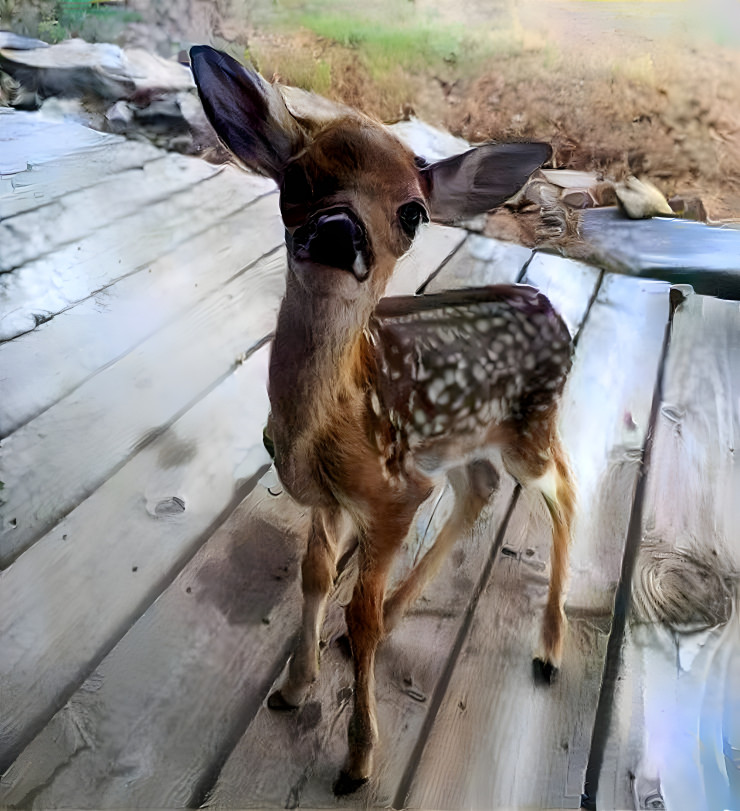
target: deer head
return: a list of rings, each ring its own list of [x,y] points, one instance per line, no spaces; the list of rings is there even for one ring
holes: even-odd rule
[[[290,265],[307,290],[355,299],[362,298],[371,307],[381,297],[397,259],[408,249],[421,223],[431,220],[449,224],[493,208],[512,195],[549,156],[550,147],[540,143],[485,145],[437,163],[426,164],[382,125],[355,111],[338,109],[337,117],[292,115],[279,91],[255,72],[226,55],[203,45],[191,49],[192,68],[206,114],[220,138],[243,164],[274,179],[280,187],[280,207],[285,226]]]

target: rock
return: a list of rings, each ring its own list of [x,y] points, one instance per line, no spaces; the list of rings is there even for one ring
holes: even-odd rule
[[[673,216],[674,212],[661,192],[651,182],[631,176],[621,183],[616,184],[615,188],[616,196],[621,208],[630,219],[647,219],[655,216],[664,215]]]
[[[548,182],[561,188],[566,189],[588,189],[600,182],[603,178],[595,172],[590,172],[566,169],[543,169],[541,172]]]
[[[9,31],[0,31],[0,49],[30,50],[37,48],[44,48],[48,47],[47,43],[37,39],[21,36]]]
[[[51,96],[74,97],[92,96],[109,102],[121,99],[142,100],[153,98],[159,93],[174,92],[195,87],[192,76],[187,67],[151,54],[141,49],[123,50],[116,45],[105,43],[88,43],[80,39],[72,39],[55,45],[27,50],[0,48],[0,68],[19,82],[27,91],[35,93],[42,99]]]
[[[668,204],[676,215],[683,218],[700,222],[707,222],[707,213],[704,205],[701,199],[697,197],[685,197],[677,195],[668,200]]]
[[[197,96],[192,92],[181,91],[158,98],[143,106],[127,100],[119,100],[105,112],[105,129],[135,139],[146,139],[161,148],[186,154],[198,155],[213,163],[224,163],[232,159],[230,154],[225,150],[207,119]]]
[[[581,209],[595,207],[596,201],[588,189],[564,189],[561,198],[562,202],[570,208]]]

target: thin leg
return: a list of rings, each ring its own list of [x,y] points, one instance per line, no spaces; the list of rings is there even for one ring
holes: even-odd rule
[[[535,675],[538,680],[551,682],[561,663],[564,633],[566,621],[563,609],[568,575],[568,559],[575,505],[575,489],[567,458],[561,443],[554,429],[542,433],[546,441],[537,446],[532,440],[508,448],[504,454],[504,461],[508,470],[526,487],[538,490],[544,498],[552,523],[551,575],[541,634],[541,647],[535,658]]]
[[[407,516],[386,518],[380,526],[370,528],[360,542],[359,572],[352,598],[347,607],[346,616],[355,674],[354,705],[348,729],[349,754],[346,764],[334,786],[334,794],[341,795],[353,792],[367,780],[372,770],[373,751],[378,739],[376,712],[374,666],[377,646],[383,634],[383,603],[388,574],[394,557],[408,530],[413,514]]]
[[[500,477],[494,467],[486,460],[475,460],[463,468],[455,468],[447,475],[456,498],[452,513],[440,531],[432,546],[403,582],[398,586],[384,604],[384,629],[388,634],[403,616],[411,604],[420,596],[427,584],[437,573],[452,546],[462,533],[474,525],[482,509],[498,486]]]
[[[569,554],[575,508],[575,489],[566,455],[559,440],[551,446],[554,475],[554,493],[542,491],[553,525],[553,533],[551,555],[551,572],[549,589],[542,627],[542,647],[543,675],[547,681],[551,680],[552,672],[548,672],[548,664],[557,669],[562,661],[562,652],[565,624],[564,605],[568,578]]]
[[[284,684],[269,697],[268,705],[271,709],[282,710],[293,709],[304,701],[309,689],[318,676],[319,664],[319,640],[330,591],[336,575],[337,540],[336,535],[336,512],[315,507],[312,512],[312,524],[302,568],[303,603],[301,628],[297,645],[289,664],[288,676]]]

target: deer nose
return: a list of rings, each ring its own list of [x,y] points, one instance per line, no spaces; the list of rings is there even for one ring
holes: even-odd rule
[[[294,254],[298,259],[352,272],[359,281],[364,281],[370,272],[366,260],[367,242],[364,230],[356,216],[346,209],[337,209],[322,213],[310,221],[307,225],[295,232],[293,236]]]

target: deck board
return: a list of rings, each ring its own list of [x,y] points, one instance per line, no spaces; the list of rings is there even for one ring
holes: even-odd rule
[[[107,182],[111,175],[133,169],[141,168],[152,160],[161,160],[162,152],[148,143],[117,139],[105,141],[82,152],[67,154],[50,161],[45,161],[34,153],[33,142],[28,143],[24,159],[26,163],[24,170],[0,175],[0,218],[12,217],[48,205],[73,192]]]
[[[155,260],[171,251],[191,236],[201,218],[211,224],[228,212],[229,184],[240,199],[245,185],[254,187],[255,196],[265,191],[265,179],[252,175],[242,177],[224,167],[221,171],[185,188],[171,197],[134,212],[92,233],[78,245],[69,244],[10,273],[0,276],[0,341],[10,339],[31,330],[56,314],[93,294],[97,294],[124,277],[146,269]]]
[[[598,796],[607,806],[642,807],[662,799],[670,809],[740,808],[740,701],[737,690],[740,679],[740,636],[736,605],[727,623],[720,597],[731,598],[740,568],[740,545],[736,529],[740,524],[740,467],[735,454],[740,430],[740,311],[738,304],[690,294],[674,314],[661,408],[656,429],[643,522],[644,546],[637,563],[634,586],[639,610],[630,628],[624,653],[628,677],[619,691]],[[661,612],[661,589],[679,588],[678,597],[687,612],[682,622]],[[698,615],[697,604],[715,613],[717,625]],[[698,596],[680,592],[680,588],[698,588]],[[673,562],[673,574],[664,567]],[[676,572],[686,580],[675,582]],[[691,569],[699,566],[700,578]]]
[[[523,268],[532,255],[532,250],[518,245],[471,234],[462,246],[441,268],[431,279],[423,292],[432,293],[458,287],[472,287],[503,283],[511,283],[517,281]]]
[[[3,397],[0,403],[0,438],[7,436],[53,405],[103,368],[116,361],[192,307],[266,252],[283,244],[283,231],[277,212],[277,195],[270,193],[255,198],[253,188],[248,183],[237,186],[245,192],[233,198],[221,217],[214,208],[211,218],[199,218],[197,230],[174,249],[155,260],[144,271],[124,278],[99,295],[89,297],[28,333],[0,345],[0,377],[3,381]]]
[[[527,266],[521,281],[539,288],[555,305],[573,336],[583,321],[592,302],[591,294],[597,289],[601,274],[599,270],[589,265],[536,251]]]
[[[262,429],[267,411],[266,379],[269,350],[265,346],[242,365],[234,364],[222,382],[119,470],[1,575],[0,636],[4,640],[0,662],[0,704],[4,709],[0,739],[0,763],[7,764],[89,674],[102,656],[115,644],[204,540],[203,536],[226,509],[232,509],[241,489],[269,459],[262,445]]]
[[[285,262],[284,251],[280,250],[238,275],[196,305],[192,310],[76,389],[45,412],[4,440],[0,474],[7,494],[1,508],[3,527],[0,537],[0,565],[6,566],[114,473],[116,469],[233,368],[238,358],[272,331],[283,288]],[[257,251],[268,250],[274,243],[268,231]]]
[[[431,224],[423,228],[409,250],[397,264],[385,292],[386,296],[414,294],[425,283],[432,272],[450,256],[456,252],[466,239],[468,233],[463,229]]]
[[[184,568],[168,588],[101,663],[5,775],[0,803],[26,805],[30,795],[37,806],[181,807],[190,803],[199,783],[232,737],[256,712],[272,679],[284,661],[300,615],[300,559],[308,529],[307,516],[285,495],[274,498],[259,484]]]
[[[35,210],[2,219],[0,223],[0,242],[4,247],[0,259],[0,274],[17,268],[70,243],[76,244],[92,233],[133,213],[161,201],[218,173],[218,167],[180,155],[164,155],[139,167],[115,174],[105,183],[71,192],[46,205],[43,210]]]
[[[566,612],[570,618],[561,678],[550,690],[537,687],[531,678],[531,656],[536,647],[547,586],[550,530],[542,505],[526,492],[520,498],[504,539],[504,546],[482,597],[466,646],[456,667],[413,783],[407,804],[420,808],[578,807],[597,700],[613,592],[617,581],[629,514],[622,506],[630,503],[651,404],[650,391],[661,357],[665,325],[668,315],[668,285],[645,285],[638,280],[606,276],[579,339],[574,367],[566,387],[560,428],[579,484],[579,502],[572,553],[572,582]],[[630,428],[625,425],[624,415],[631,414]]]

